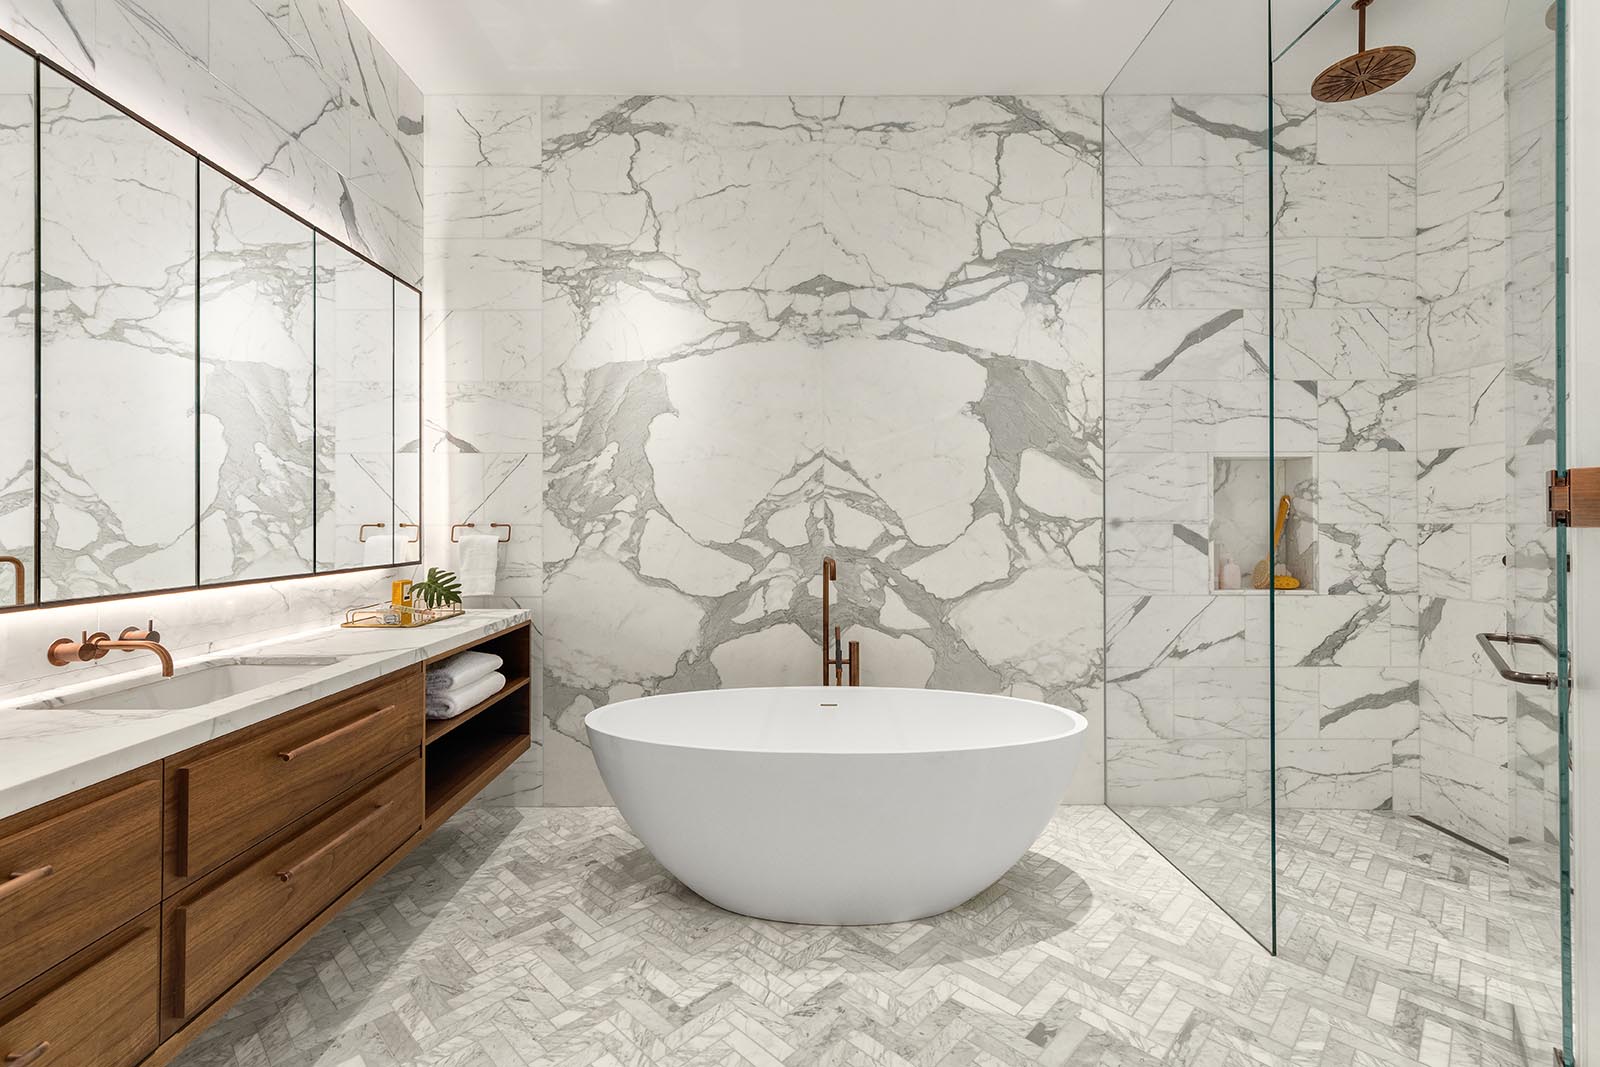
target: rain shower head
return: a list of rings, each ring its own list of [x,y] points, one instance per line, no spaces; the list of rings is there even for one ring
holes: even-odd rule
[[[1318,102],[1345,102],[1363,98],[1392,87],[1412,71],[1418,58],[1410,47],[1395,45],[1366,49],[1366,10],[1375,0],[1355,0],[1353,7],[1359,14],[1358,53],[1340,60],[1321,73],[1312,84],[1312,95]]]

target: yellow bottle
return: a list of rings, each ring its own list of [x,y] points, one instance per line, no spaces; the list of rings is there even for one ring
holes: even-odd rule
[[[399,618],[399,625],[404,626],[409,626],[413,624],[413,613],[412,581],[408,579],[400,579],[392,582],[392,605]]]

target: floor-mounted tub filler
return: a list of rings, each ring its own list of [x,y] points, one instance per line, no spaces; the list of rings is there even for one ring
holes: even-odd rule
[[[611,704],[587,715],[586,726],[598,767],[622,815],[664,867],[703,898],[729,911],[784,922],[855,925],[908,921],[947,911],[989,886],[1026,853],[1061,802],[1075,767],[1087,721],[1074,711],[1019,698],[916,689],[795,687],[726,690],[654,696]]]

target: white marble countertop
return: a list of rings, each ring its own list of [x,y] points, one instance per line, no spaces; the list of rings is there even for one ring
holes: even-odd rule
[[[122,674],[113,679],[10,695],[0,705],[0,819],[416,663],[529,620],[531,614],[523,610],[474,609],[459,618],[412,629],[362,630],[326,626],[271,640],[223,649],[177,661],[178,671],[202,662],[246,655],[340,657],[335,664],[321,665],[237,695],[197,707],[172,710],[88,710],[66,707],[28,708],[45,700],[77,701],[98,691],[118,691],[157,678],[158,668]]]

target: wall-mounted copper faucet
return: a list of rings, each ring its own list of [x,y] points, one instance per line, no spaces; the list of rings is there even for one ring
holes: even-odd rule
[[[843,669],[847,664],[849,669],[848,682],[849,686],[860,686],[861,653],[858,640],[849,642],[849,656],[842,656],[840,627],[831,626],[832,651],[830,655],[830,584],[837,580],[837,563],[832,557],[824,557],[822,570],[822,625],[823,629],[822,682],[823,686],[829,686],[829,667],[833,668],[833,686],[843,685]]]
[[[145,629],[130,627],[124,629],[117,639],[112,639],[107,633],[99,632],[91,635],[85,630],[81,639],[61,638],[51,644],[46,657],[53,666],[66,666],[75,662],[92,662],[104,658],[112,649],[128,652],[147,650],[155,654],[160,662],[163,677],[171,677],[174,669],[171,653],[160,643],[160,634],[155,631],[152,620]]]
[[[22,605],[25,600],[25,571],[23,561],[18,557],[6,555],[0,555],[0,564],[9,565],[14,569],[15,581],[15,605]]]

